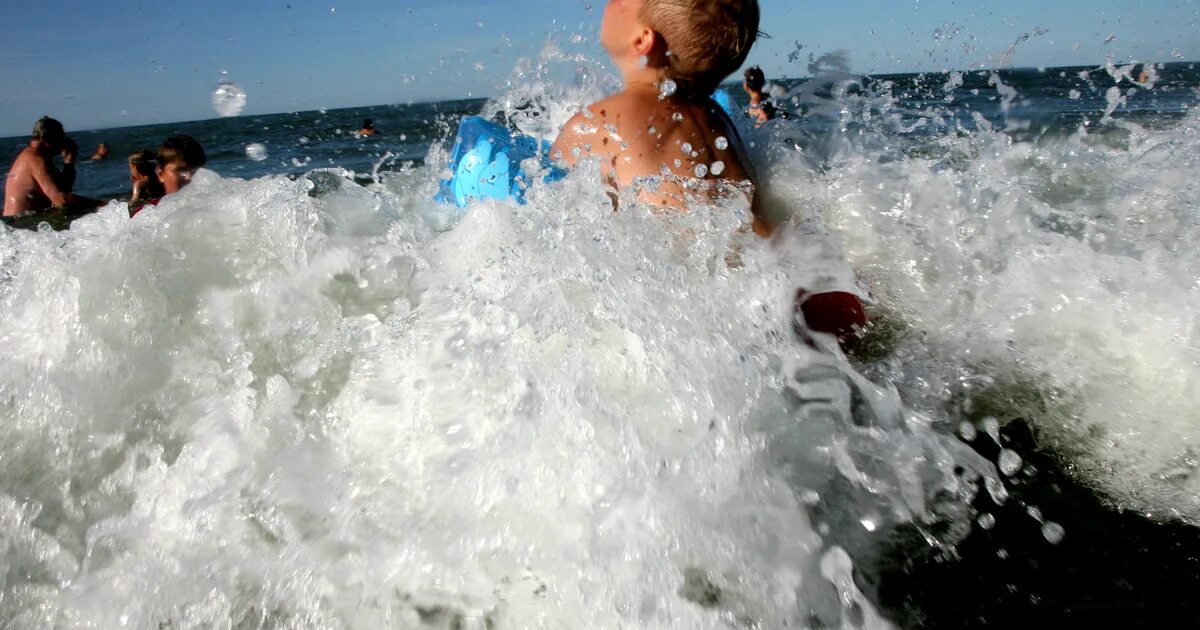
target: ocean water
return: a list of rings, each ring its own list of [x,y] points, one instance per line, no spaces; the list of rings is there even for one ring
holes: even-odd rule
[[[587,166],[558,185],[533,187],[527,205],[487,202],[458,213],[432,202],[457,118],[478,111],[536,135],[551,136],[577,108],[613,86],[591,63],[548,55],[523,69],[509,91],[492,100],[283,114],[73,134],[83,148],[109,141],[116,159],[80,165],[79,193],[119,197],[128,185],[122,154],[188,132],[205,144],[211,162],[188,189],[131,219],[119,200],[63,230],[3,228],[0,237],[0,340],[8,357],[0,379],[0,624],[6,627],[263,628],[758,628],[915,626],[917,617],[887,605],[884,563],[899,532],[918,533],[904,553],[952,564],[980,533],[1020,523],[1038,533],[1031,554],[1050,557],[1074,544],[1071,505],[1024,495],[1053,466],[1109,509],[1188,531],[1200,521],[1197,253],[1200,72],[1189,63],[1159,65],[1142,82],[1140,65],[856,78],[836,56],[813,65],[813,80],[779,82],[776,98],[794,116],[756,129],[741,121],[773,212],[791,221],[771,242],[744,234],[745,207],[715,205],[664,216],[627,201],[617,213]],[[870,304],[875,323],[863,342],[843,352],[830,338],[799,339],[790,296],[799,287],[856,291]],[[563,85],[538,81],[539,68],[578,63],[578,81]],[[368,116],[383,133],[364,140],[349,135]],[[265,160],[246,154],[250,144],[265,145]],[[1010,439],[1015,426],[1026,427],[1032,440]],[[984,604],[976,618],[1005,618]]]

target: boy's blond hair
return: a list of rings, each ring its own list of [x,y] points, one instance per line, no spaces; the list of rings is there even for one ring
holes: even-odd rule
[[[758,0],[645,0],[639,16],[640,20],[662,36],[670,53],[667,59],[667,78],[672,79],[686,96],[707,97],[716,89],[722,80],[735,71],[743,64],[757,36],[760,19]]]

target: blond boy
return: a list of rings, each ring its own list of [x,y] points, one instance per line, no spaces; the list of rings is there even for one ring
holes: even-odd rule
[[[757,36],[760,15],[757,0],[608,0],[599,38],[623,78],[624,90],[587,107],[568,122],[554,144],[552,155],[570,168],[585,158],[598,159],[603,176],[618,189],[634,188],[639,199],[653,205],[684,208],[689,197],[711,196],[737,190],[753,193],[753,173],[735,128],[711,96],[722,80],[742,66]],[[766,235],[772,228],[755,212],[754,231]]]

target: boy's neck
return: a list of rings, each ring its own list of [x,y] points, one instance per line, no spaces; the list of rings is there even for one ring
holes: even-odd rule
[[[658,88],[666,76],[663,70],[650,67],[638,63],[635,67],[627,67],[621,68],[624,89],[628,90],[631,87],[637,85],[650,85]]]

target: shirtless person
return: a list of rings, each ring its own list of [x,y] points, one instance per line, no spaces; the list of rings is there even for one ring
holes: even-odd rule
[[[594,104],[572,117],[555,141],[551,156],[571,167],[586,158],[599,159],[602,175],[618,190],[632,187],[640,200],[655,205],[683,209],[691,199],[744,190],[754,198],[754,182],[752,167],[731,121],[710,96],[724,78],[741,67],[757,37],[760,15],[757,0],[608,0],[599,37],[623,78],[624,90]],[[831,333],[843,341],[855,337],[867,321],[858,297],[841,291],[815,293],[798,288],[794,302],[808,329]],[[774,227],[752,201],[753,228],[761,237],[770,235]],[[658,186],[638,185],[653,180]]]
[[[710,96],[724,78],[741,67],[758,35],[759,15],[757,0],[608,0],[599,38],[623,78],[624,90],[586,108],[569,121],[553,145],[552,156],[572,168],[580,159],[599,158],[603,176],[619,190],[636,185],[638,198],[653,205],[684,208],[689,197],[713,196],[740,190],[753,195],[753,174],[735,127]],[[760,213],[754,212],[754,230],[762,235],[770,234],[771,226]],[[651,180],[655,185],[637,185]]]
[[[83,210],[99,207],[103,202],[71,194],[75,179],[75,161],[77,150],[75,143],[67,137],[60,122],[48,117],[42,117],[34,126],[30,143],[16,158],[6,179],[3,216],[8,217],[45,210],[54,207]],[[51,161],[56,154],[62,154],[64,167],[60,173]]]

